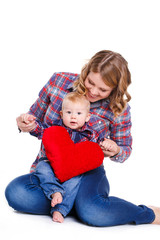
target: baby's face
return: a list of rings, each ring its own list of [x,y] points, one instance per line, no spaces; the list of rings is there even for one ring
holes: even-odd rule
[[[90,115],[88,112],[87,104],[82,102],[74,103],[68,100],[64,103],[64,104],[62,112],[62,117],[64,125],[72,129],[80,129],[85,123],[85,122],[89,121]]]

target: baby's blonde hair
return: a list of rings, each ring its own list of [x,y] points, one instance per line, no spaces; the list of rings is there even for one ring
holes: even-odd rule
[[[62,104],[62,110],[63,112],[64,104],[67,100],[68,100],[74,103],[79,103],[79,102],[83,104],[86,104],[88,113],[90,110],[90,103],[84,95],[80,94],[77,92],[71,92],[67,94],[64,98]]]

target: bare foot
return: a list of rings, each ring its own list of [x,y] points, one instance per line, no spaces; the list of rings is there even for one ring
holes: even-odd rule
[[[53,218],[52,218],[54,222],[57,222],[62,223],[64,220],[64,218],[60,212],[56,211],[54,212],[53,213]]]
[[[54,208],[56,204],[60,204],[61,203],[63,199],[61,193],[59,192],[57,192],[51,195],[52,198],[51,203],[52,208],[53,206]]]
[[[155,219],[152,223],[152,224],[156,224],[160,225],[160,208],[152,206],[149,206],[149,208],[150,208],[154,211],[155,215]]]

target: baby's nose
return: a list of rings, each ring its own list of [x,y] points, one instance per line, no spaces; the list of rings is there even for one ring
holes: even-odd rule
[[[76,117],[75,113],[74,115],[73,113],[71,116],[72,119],[75,119]]]

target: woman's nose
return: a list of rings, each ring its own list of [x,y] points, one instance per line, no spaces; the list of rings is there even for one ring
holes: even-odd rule
[[[98,89],[94,87],[94,88],[91,89],[91,94],[94,95],[98,95]]]

